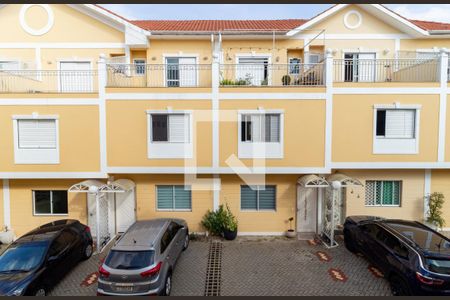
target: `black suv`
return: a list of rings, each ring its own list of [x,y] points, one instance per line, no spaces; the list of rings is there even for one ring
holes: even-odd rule
[[[344,240],[346,248],[352,252],[361,252],[376,267],[381,271],[390,283],[393,295],[450,295],[450,240],[444,236],[419,222],[387,219],[371,216],[351,216],[346,218],[344,226]]]
[[[21,237],[10,245],[0,256],[0,295],[5,296],[15,296],[30,295],[45,296],[50,289],[61,280],[63,276],[75,266],[80,260],[87,259],[92,255],[93,249],[93,242],[89,227],[76,220],[59,220],[41,226]]]

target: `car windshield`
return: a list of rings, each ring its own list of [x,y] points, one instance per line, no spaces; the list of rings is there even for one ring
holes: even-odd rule
[[[118,269],[132,270],[141,269],[149,266],[153,264],[153,251],[126,251],[112,250],[109,254],[105,261],[106,265],[111,268]]]
[[[450,259],[444,260],[446,259],[426,258],[425,261],[428,270],[437,273],[450,275]]]
[[[47,243],[32,243],[28,244],[20,244],[14,245],[8,248],[0,257],[0,272],[4,273],[7,272],[26,272],[31,270],[35,268],[40,264],[43,259],[46,252],[47,247]]]

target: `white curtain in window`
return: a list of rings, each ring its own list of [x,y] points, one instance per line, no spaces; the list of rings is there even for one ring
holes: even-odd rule
[[[180,87],[193,87],[197,86],[197,73],[196,58],[192,57],[180,57],[179,60]]]
[[[395,109],[397,110],[386,110],[386,137],[393,138],[414,138],[415,126],[415,110]]]
[[[48,119],[41,119],[39,120],[18,120],[18,139],[19,148],[37,148],[52,149],[56,148],[56,120]]]

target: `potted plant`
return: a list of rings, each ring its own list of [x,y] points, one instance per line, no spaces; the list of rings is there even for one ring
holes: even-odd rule
[[[291,79],[292,78],[288,75],[284,75],[282,78],[282,83],[284,86],[289,85],[290,85]]]
[[[442,209],[444,202],[444,197],[443,193],[435,192],[428,196],[428,216],[426,220],[426,222],[436,229],[440,229],[445,225],[445,221],[443,217],[442,216]]]
[[[237,236],[237,229],[238,223],[235,216],[232,213],[227,204],[226,206],[226,215],[224,219],[223,230],[223,235],[226,240],[234,240]]]
[[[286,233],[286,236],[290,238],[293,238],[297,236],[297,235],[295,231],[292,227],[292,222],[294,219],[295,218],[291,217],[288,219],[289,223],[289,228]]]

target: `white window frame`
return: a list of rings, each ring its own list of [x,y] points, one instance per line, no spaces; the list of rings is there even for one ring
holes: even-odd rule
[[[65,59],[61,59],[57,60],[57,76],[58,92],[64,92],[62,91],[61,80],[61,63],[68,63],[72,62],[77,63],[89,63],[90,67],[88,71],[92,72],[94,70],[93,67],[93,60],[90,58],[82,59],[84,58],[74,58],[72,59],[69,58]],[[92,73],[91,76],[91,81],[90,83],[91,87],[91,91],[88,91],[94,93],[95,89],[94,75]],[[79,92],[82,93],[87,93],[85,92]],[[77,92],[72,92],[75,93],[79,93]]]
[[[302,65],[302,59],[297,57],[290,57],[288,60],[288,75],[294,75],[299,76],[301,74],[302,70],[301,71]],[[299,60],[298,65],[298,73],[292,73],[291,70],[291,66],[292,62],[290,61],[294,60],[295,59]]]
[[[199,54],[197,53],[192,53],[192,54],[180,52],[181,53],[163,53],[162,55],[163,61],[163,65],[167,67],[167,58],[195,58],[195,65],[197,66],[196,73],[196,86],[193,87],[197,87],[198,87],[200,82],[199,79],[200,79],[199,74],[200,69],[199,64]],[[163,78],[164,76],[164,87],[168,87],[167,82],[167,78],[166,69],[164,66]],[[181,86],[181,85],[177,87],[187,87],[185,86]],[[186,86],[188,87],[192,87],[193,86]]]
[[[13,115],[13,128],[14,150],[14,160],[15,164],[60,164],[60,155],[59,132],[59,116],[55,115],[40,115],[35,114],[31,115]],[[19,128],[18,124],[18,120],[38,120],[40,119],[55,120],[56,147],[47,149],[41,148],[19,148],[19,134],[18,132]]]
[[[419,143],[420,121],[420,115],[421,105],[403,105],[396,103],[392,105],[388,105],[382,104],[373,106],[373,154],[419,154]],[[415,121],[414,138],[391,138],[381,137],[376,135],[377,117],[377,110],[382,109],[391,110],[398,109],[402,110],[404,109],[415,110]]]
[[[237,75],[239,71],[239,62],[240,58],[267,58],[268,60],[268,76],[267,78],[268,84],[266,85],[271,86],[272,84],[272,71],[270,65],[271,67],[272,61],[272,54],[270,53],[257,53],[251,52],[253,53],[239,53],[235,54],[235,80],[238,80]]]
[[[193,137],[194,133],[193,128],[193,110],[147,110],[147,154],[149,159],[185,159],[193,157]],[[189,119],[189,126],[188,141],[184,143],[182,142],[158,141],[152,142],[152,120],[151,115],[154,114],[183,114],[188,115]]]
[[[156,211],[167,212],[192,212],[193,201],[192,192],[192,187],[191,185],[177,184],[155,184],[155,196],[156,194],[155,203],[155,209]],[[175,193],[174,193],[173,194],[173,198],[172,200],[174,209],[159,209],[158,206],[158,186],[171,186],[173,191],[173,193],[176,185],[177,186],[182,186],[186,187],[186,185],[191,192],[190,194],[191,196],[191,203],[190,201],[191,206],[190,209],[176,209],[175,206]]]
[[[278,207],[277,202],[277,191],[278,189],[276,184],[253,185],[252,185],[240,184],[239,187],[239,210],[242,212],[268,212],[270,213],[277,212]],[[260,203],[259,196],[259,192],[261,189],[261,187],[265,187],[266,186],[274,186],[275,188],[275,209],[260,209],[259,206],[259,201]],[[241,194],[242,186],[247,186],[251,187],[256,188],[257,192],[257,209],[242,209],[242,196]]]
[[[366,204],[366,200],[364,196],[365,207],[401,207],[402,201],[403,191],[402,193],[403,187],[403,182],[402,180],[386,179],[379,179],[373,180],[375,179],[365,180],[367,181],[372,181],[376,182],[379,181],[383,183],[383,182],[387,181],[400,182],[399,200],[399,204],[385,204],[381,203],[383,202],[381,199],[380,204],[374,204],[372,205]],[[376,195],[374,192],[374,196],[376,200]],[[366,189],[365,192],[366,194]]]
[[[68,212],[66,213],[53,213],[53,191],[55,190],[32,190],[32,196],[33,214],[35,216],[68,216],[69,214],[69,204],[67,203]],[[36,213],[35,206],[35,191],[49,191],[50,193],[50,207],[51,213]],[[67,201],[69,201],[69,200],[67,196]]]
[[[134,75],[137,76],[145,76],[146,74],[146,59],[144,58],[135,58],[134,60],[133,58],[134,71]],[[137,66],[139,65],[143,65],[144,67],[144,73],[138,73],[137,70]],[[140,64],[135,63],[138,61],[143,61],[143,63],[138,63]]]
[[[284,158],[284,110],[277,110],[273,109],[269,110],[260,109],[256,110],[238,110],[238,127],[238,158],[251,158],[274,159],[280,159]],[[242,124],[242,115],[246,114],[258,114],[262,115],[269,114],[279,114],[279,118],[280,122],[279,142],[242,142],[241,128]]]

